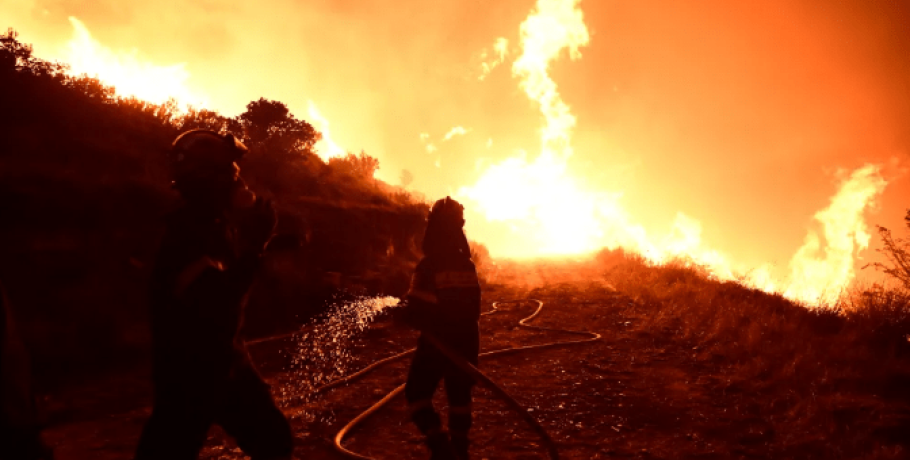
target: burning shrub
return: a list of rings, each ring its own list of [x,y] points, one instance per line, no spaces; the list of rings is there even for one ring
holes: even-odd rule
[[[379,168],[379,161],[362,151],[359,155],[349,153],[343,157],[337,157],[329,159],[328,163],[329,167],[338,172],[363,180],[371,180],[374,174]]]
[[[856,324],[858,330],[862,331],[869,341],[892,349],[899,344],[906,344],[910,330],[910,293],[904,290],[889,290],[875,284],[871,289],[857,290],[850,294],[841,305],[844,315],[852,323]]]
[[[493,282],[496,265],[491,258],[487,247],[480,243],[473,241],[469,241],[469,245],[471,254],[471,258],[475,265],[477,271],[478,277],[482,283],[488,283]]]
[[[878,226],[878,231],[883,243],[883,247],[877,251],[884,255],[888,262],[888,265],[878,262],[870,263],[862,268],[872,267],[899,281],[904,289],[910,289],[910,242],[903,238],[894,238],[890,230],[882,226]],[[904,218],[910,228],[910,210]]]

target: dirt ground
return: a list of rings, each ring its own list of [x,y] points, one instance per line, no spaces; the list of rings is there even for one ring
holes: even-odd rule
[[[644,459],[837,458],[837,439],[816,439],[795,433],[776,432],[765,408],[765,396],[731,383],[732,364],[720,359],[707,359],[692,348],[641,327],[642,313],[630,298],[606,289],[546,289],[531,293],[546,303],[535,325],[592,331],[603,335],[598,342],[484,358],[479,367],[528,409],[558,443],[561,459],[640,458]],[[47,400],[51,424],[45,434],[60,460],[129,459],[143,423],[150,413],[150,388],[147,375],[140,372],[104,378]],[[302,459],[344,459],[333,448],[332,439],[342,426],[404,381],[408,359],[380,368],[360,380],[311,398],[307,403],[285,408],[296,435],[296,456]],[[539,437],[488,390],[475,389],[472,459],[547,459]],[[398,398],[359,427],[344,442],[350,450],[379,459],[428,458],[416,429],[409,423],[403,398]],[[517,327],[517,321],[533,312],[533,305],[507,305],[481,321],[483,351],[578,338],[566,334],[536,332]],[[416,334],[382,316],[363,333],[348,355],[352,369],[412,347]],[[276,390],[295,375],[286,372],[291,341],[280,340],[251,347],[252,356]],[[214,427],[200,459],[246,458],[220,430]],[[889,441],[885,434],[881,444],[867,446],[879,458],[906,458],[905,441]],[[840,396],[862,402],[874,409],[890,402],[858,390]],[[497,287],[484,293],[487,302],[529,294]],[[436,407],[445,406],[439,391]]]

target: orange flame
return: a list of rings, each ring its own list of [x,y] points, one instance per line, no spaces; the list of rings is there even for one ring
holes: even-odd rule
[[[499,246],[494,249],[499,255],[516,256],[526,255],[528,243],[537,248],[535,254],[565,254],[590,252],[595,249],[603,234],[596,215],[599,204],[593,195],[578,189],[573,180],[565,176],[565,162],[571,155],[570,134],[576,120],[557,92],[557,86],[547,73],[548,65],[567,48],[572,59],[580,57],[579,48],[587,44],[589,36],[576,1],[540,0],[532,13],[521,26],[522,55],[512,64],[513,75],[521,79],[520,85],[530,99],[538,103],[545,120],[542,136],[542,152],[531,164],[522,157],[511,158],[490,167],[474,186],[461,188],[458,194],[476,202],[490,221],[508,220],[529,227],[517,231],[527,238],[514,240],[512,247]]]
[[[131,96],[139,99],[158,104],[174,99],[186,105],[206,107],[206,101],[188,89],[186,82],[190,75],[183,63],[166,66],[160,66],[139,58],[137,49],[127,52],[116,52],[98,42],[81,21],[74,17],[68,17],[74,29],[73,38],[66,44],[65,59],[70,65],[70,74],[75,75],[85,74],[96,77],[107,84],[114,86],[117,94],[121,96]]]
[[[321,113],[313,101],[309,99],[308,104],[308,115],[315,126],[314,127],[322,134],[322,139],[315,144],[315,150],[317,154],[323,161],[327,161],[332,158],[339,157],[343,157],[347,152],[342,148],[331,138],[329,128],[329,122]]]
[[[863,215],[864,211],[883,191],[887,183],[880,175],[879,166],[867,165],[854,171],[832,198],[829,206],[815,214],[815,219],[822,224],[824,239],[827,244],[823,248],[821,240],[816,232],[810,230],[803,245],[793,257],[790,263],[791,272],[790,285],[783,294],[788,297],[813,302],[834,303],[840,295],[840,291],[854,279],[854,258],[861,251],[868,248],[870,237]]]
[[[586,190],[567,173],[566,165],[572,155],[571,136],[576,120],[548,72],[549,65],[567,49],[570,59],[580,58],[579,48],[587,44],[589,37],[577,0],[539,0],[520,28],[522,53],[513,64],[512,71],[528,98],[538,103],[545,122],[541,132],[541,152],[530,162],[525,152],[488,167],[474,185],[462,187],[457,195],[473,203],[486,219],[468,219],[468,233],[490,244],[489,249],[494,256],[515,258],[589,253],[602,247],[613,248],[620,246],[637,251],[654,263],[664,262],[674,257],[683,257],[707,268],[718,279],[739,280],[748,285],[771,292],[779,292],[792,299],[809,303],[832,303],[853,278],[854,258],[868,246],[869,238],[863,219],[864,212],[882,192],[886,184],[877,166],[867,165],[855,171],[842,185],[828,207],[814,216],[823,225],[826,244],[821,255],[822,243],[816,233],[810,232],[803,247],[798,250],[790,262],[790,278],[786,283],[777,280],[770,264],[749,270],[730,261],[728,256],[703,244],[700,221],[679,212],[666,237],[656,239],[641,226],[631,221],[621,203],[622,193]]]

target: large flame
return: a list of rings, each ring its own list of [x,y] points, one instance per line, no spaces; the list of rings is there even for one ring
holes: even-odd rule
[[[539,103],[546,122],[542,132],[543,150],[541,158],[558,154],[564,160],[571,155],[570,136],[571,130],[575,125],[575,118],[559,95],[556,84],[547,72],[550,61],[556,59],[564,49],[568,50],[571,59],[581,58],[579,48],[587,44],[589,37],[581,11],[577,6],[578,0],[539,0],[536,9],[521,25],[521,38],[523,53],[513,64],[513,74],[521,79],[520,85],[529,98]]]
[[[339,157],[343,157],[347,152],[337,144],[331,137],[329,127],[329,122],[322,114],[314,102],[310,99],[308,102],[308,112],[311,122],[315,124],[315,128],[320,132],[322,137],[315,145],[315,150],[317,154],[323,161],[327,161],[332,158]]]
[[[572,133],[577,121],[549,73],[550,66],[562,55],[578,60],[590,38],[578,0],[539,0],[520,27],[520,55],[505,38],[497,38],[490,53],[484,53],[481,80],[516,51],[511,70],[524,94],[539,107],[543,120],[538,154],[520,153],[488,167],[472,186],[461,188],[456,195],[471,202],[470,211],[482,214],[486,219],[468,218],[468,233],[489,244],[493,256],[518,257],[584,254],[603,248],[623,247],[637,251],[656,264],[680,256],[708,268],[719,279],[738,280],[755,287],[809,303],[832,302],[853,279],[855,260],[871,240],[862,216],[887,185],[876,165],[867,165],[851,172],[831,199],[830,205],[814,215],[822,231],[810,230],[783,273],[770,264],[753,267],[742,266],[702,240],[702,222],[679,211],[669,230],[656,231],[635,223],[623,205],[623,191],[594,190],[570,174],[567,166],[573,155]],[[73,73],[94,75],[116,88],[118,94],[160,103],[172,98],[185,104],[204,105],[204,101],[186,87],[189,74],[184,64],[162,66],[140,59],[138,51],[117,52],[99,43],[77,18],[69,18],[75,30],[64,55]],[[328,122],[311,101],[307,113],[323,137],[316,150],[325,161],[346,152],[331,139]],[[438,140],[440,144],[470,131],[457,125]],[[437,149],[427,133],[420,136],[428,153],[435,154]],[[490,150],[493,144],[490,138],[485,145]]]
[[[854,171],[832,198],[829,206],[815,214],[815,218],[823,227],[824,240],[827,244],[823,246],[818,234],[810,229],[803,244],[790,261],[791,283],[784,294],[789,297],[800,299],[819,299],[827,304],[836,301],[842,290],[854,278],[854,259],[860,251],[868,248],[870,237],[863,216],[865,210],[882,192],[887,184],[880,174],[878,165],[868,165]]]
[[[580,48],[588,43],[589,37],[577,0],[540,0],[520,28],[522,53],[513,63],[512,71],[529,99],[537,103],[544,118],[540,153],[530,162],[524,152],[488,167],[474,185],[460,188],[458,195],[471,202],[488,222],[468,222],[468,232],[481,239],[496,240],[489,248],[494,256],[517,257],[582,254],[604,247],[613,248],[620,246],[637,251],[656,264],[678,256],[708,268],[718,279],[735,280],[771,292],[779,292],[792,299],[808,303],[832,303],[853,278],[855,257],[868,246],[869,238],[863,219],[864,212],[882,192],[886,184],[877,166],[867,165],[853,172],[833,198],[829,207],[814,216],[823,225],[825,244],[813,230],[791,260],[789,279],[780,280],[770,263],[755,267],[737,266],[728,256],[704,244],[701,238],[702,225],[699,221],[679,212],[670,230],[660,239],[632,221],[621,203],[622,193],[587,190],[567,172],[567,163],[572,155],[571,136],[576,120],[559,94],[557,85],[548,73],[549,65],[566,50],[571,60],[580,58]],[[489,222],[504,224],[492,231]]]
[[[542,132],[542,151],[533,162],[527,162],[524,157],[511,158],[490,167],[473,187],[463,187],[458,193],[475,202],[490,220],[507,220],[521,227],[514,230],[526,238],[512,240],[511,248],[498,245],[494,251],[500,255],[513,256],[528,255],[529,248],[534,248],[532,255],[578,253],[593,251],[602,239],[603,234],[597,215],[599,205],[596,195],[578,189],[573,180],[565,175],[565,162],[572,154],[570,136],[576,120],[558,93],[557,86],[548,73],[548,65],[567,49],[571,58],[580,58],[579,48],[588,43],[589,37],[577,0],[539,0],[534,11],[521,25],[521,41],[523,52],[512,65],[513,75],[521,79],[520,85],[530,99],[538,103],[546,122]]]
[[[183,63],[161,66],[140,58],[138,50],[132,50],[128,52],[117,52],[105,46],[93,37],[87,27],[76,17],[68,17],[74,29],[73,37],[67,42],[65,50],[65,60],[70,66],[69,73],[75,75],[86,74],[97,78],[106,84],[114,86],[117,94],[121,96],[132,97],[153,103],[160,104],[172,99],[177,101],[182,109],[189,106],[206,107],[207,101],[191,91],[186,84],[190,76]],[[308,116],[323,137],[315,146],[316,153],[325,161],[335,157],[345,156],[346,151],[335,142],[330,135],[329,122],[322,114],[314,102],[309,99],[307,108]]]
[[[158,104],[174,99],[185,105],[191,104],[198,107],[206,107],[206,101],[188,89],[186,83],[190,75],[183,63],[164,66],[157,65],[140,58],[136,49],[129,52],[116,52],[97,41],[82,22],[73,16],[68,18],[74,29],[73,38],[66,44],[65,59],[70,64],[70,73],[74,75],[85,74],[96,77],[107,84],[114,86],[117,94],[121,96],[132,97]]]

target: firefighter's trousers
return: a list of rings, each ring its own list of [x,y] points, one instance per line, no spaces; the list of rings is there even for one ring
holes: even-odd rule
[[[472,424],[471,409],[471,390],[474,384],[473,378],[454,364],[421,336],[410,368],[405,391],[412,419],[423,433],[430,436],[441,430],[441,420],[432,405],[432,399],[440,380],[444,381],[446,394],[449,404],[449,428],[453,444],[466,444],[468,432]],[[461,327],[450,327],[433,335],[473,365],[478,365],[479,343],[479,335],[477,323]]]
[[[282,412],[277,408],[267,385],[247,360],[234,364],[231,374],[224,382],[185,382],[181,385],[156,383],[155,398],[153,412],[142,433],[135,460],[195,460],[206,439],[208,430],[213,423],[222,427],[227,434],[234,438],[240,448],[254,460],[288,457],[292,452],[292,436],[290,427]]]

